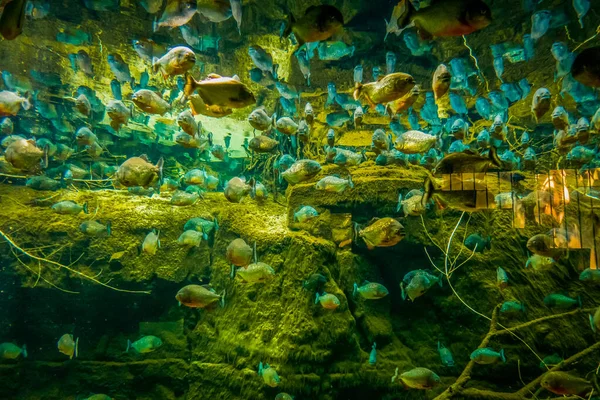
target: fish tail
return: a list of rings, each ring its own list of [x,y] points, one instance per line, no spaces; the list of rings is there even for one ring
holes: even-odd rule
[[[362,93],[362,87],[363,87],[362,83],[358,82],[356,82],[355,87],[355,91],[354,89],[353,96],[354,100],[358,100],[360,97]]]
[[[396,208],[396,212],[399,213],[402,209],[402,193],[399,193],[398,198],[398,200]]]
[[[501,349],[500,352],[500,356],[504,364],[505,362],[506,364],[506,359],[504,349]]]
[[[76,359],[78,356],[78,348],[79,338],[77,338],[75,343],[74,356]]]
[[[353,183],[351,175],[349,175],[348,178],[348,183],[350,188],[354,188],[354,183]]]
[[[595,332],[596,334],[596,328],[594,322],[593,316],[590,313],[589,318],[589,320],[591,328],[594,334]]]
[[[85,214],[89,214],[89,211],[88,204],[86,201],[83,205],[83,211]]]
[[[401,291],[401,295],[403,300],[406,300],[407,297],[404,286],[404,285],[403,281],[400,285]]]
[[[226,289],[224,289],[220,296],[220,306],[223,308],[225,305],[225,299],[226,293]]]
[[[318,292],[316,293],[315,304],[318,304],[320,296]]]
[[[356,282],[353,285],[353,297],[355,297],[358,291],[358,286]]]
[[[384,42],[386,41],[389,34],[389,32],[387,28],[389,24],[389,22],[384,17],[384,20],[386,28],[386,33],[384,37]]]
[[[528,259],[525,265],[525,268],[528,268],[531,262],[531,261],[532,260]]]
[[[106,229],[108,236],[110,236],[112,231],[111,227],[111,223],[110,220],[107,224]]]
[[[128,353],[130,348],[131,348],[131,344],[132,345],[130,340],[128,338],[127,342],[126,353]]]
[[[25,343],[22,347],[21,351],[24,358],[27,358],[28,356],[27,347]]]
[[[234,279],[235,277],[235,265],[233,264],[231,264],[230,279]]]

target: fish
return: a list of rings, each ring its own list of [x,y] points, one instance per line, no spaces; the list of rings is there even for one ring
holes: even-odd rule
[[[585,395],[593,390],[593,386],[589,381],[562,371],[549,371],[543,375],[540,383],[541,387],[557,395]]]
[[[16,359],[20,356],[27,359],[28,354],[26,344],[20,347],[12,343],[5,342],[0,344],[0,359]]]
[[[498,267],[496,277],[497,275],[496,281],[498,286],[501,290],[507,288],[508,286],[509,280],[508,276],[506,272],[502,267]]]
[[[34,171],[40,168],[40,165],[47,166],[47,147],[45,150],[38,148],[35,140],[29,139],[16,139],[9,144],[6,149],[4,155],[5,160],[13,167],[22,171]]]
[[[315,304],[319,304],[320,303],[322,307],[328,310],[334,310],[338,308],[340,304],[340,302],[336,295],[324,292],[320,295],[317,291],[315,298]]]
[[[22,97],[15,93],[10,91],[0,91],[0,116],[16,116],[21,109],[28,110],[31,108],[31,104],[27,98]]]
[[[160,186],[160,182],[162,179],[162,171],[164,162],[163,158],[160,158],[156,165],[150,163],[146,155],[142,155],[138,157],[132,157],[128,159],[120,166],[115,175],[115,178],[118,183],[126,187],[139,186],[146,188],[153,186]]]
[[[344,124],[354,118],[345,111],[341,111],[339,112],[335,112],[327,114],[326,118],[326,122],[329,126],[334,127],[340,127],[344,125]]]
[[[209,285],[197,285],[193,284],[185,286],[178,291],[175,297],[179,303],[187,307],[194,308],[207,308],[219,302],[222,308],[225,303],[225,296],[226,294],[225,289],[221,294],[217,294]]]
[[[541,369],[547,370],[548,367],[552,367],[557,365],[563,361],[563,358],[561,357],[556,353],[552,354],[543,358],[539,365]]]
[[[65,334],[58,340],[57,345],[59,352],[65,355],[69,356],[70,359],[76,358],[78,355],[78,348],[79,338],[75,339],[72,334]]]
[[[294,185],[311,179],[318,174],[321,170],[321,165],[317,161],[306,159],[295,161],[288,169],[281,173],[281,177],[287,181],[290,184]]]
[[[234,271],[234,266],[241,267],[247,267],[252,262],[252,258],[254,253],[252,249],[243,239],[239,238],[233,240],[228,246],[226,250],[226,258],[232,266],[232,274]]]
[[[279,145],[278,141],[268,136],[264,135],[258,135],[250,140],[248,147],[252,150],[258,153],[267,153],[271,152],[276,149]]]
[[[269,265],[265,263],[261,262],[254,262],[245,267],[241,267],[237,269],[236,274],[241,277],[244,282],[253,283],[264,282],[274,278],[275,272],[273,268]]]
[[[317,273],[313,273],[308,279],[304,280],[303,285],[302,283],[302,288],[309,291],[315,291],[319,293],[321,292],[328,280],[325,276]]]
[[[438,346],[437,344],[439,354],[443,365],[450,367],[454,366],[455,364],[455,360],[454,362],[453,356],[450,350],[438,341]]]
[[[447,174],[468,173],[485,172],[491,167],[502,168],[503,164],[499,158],[495,148],[491,146],[487,157],[468,151],[457,153],[448,154],[435,166],[434,171],[435,174]]]
[[[339,60],[345,57],[353,57],[356,49],[355,46],[349,46],[345,43],[341,41],[327,41],[323,42],[320,42],[317,49],[320,60],[327,61],[332,61]]]
[[[555,293],[550,294],[544,298],[544,304],[550,308],[563,309],[569,309],[575,306],[581,309],[582,305],[581,299],[580,297],[574,298],[569,297],[563,294]]]
[[[75,54],[73,54],[68,57],[72,56],[74,61],[75,66],[74,70],[76,71],[80,70],[86,75],[90,77],[94,76],[92,61],[88,53],[84,50],[80,50]]]
[[[464,244],[469,250],[478,252],[483,253],[485,249],[490,250],[491,248],[491,236],[488,235],[486,239],[479,234],[475,233],[470,235],[465,239]]]
[[[166,0],[166,6],[160,18],[154,24],[154,32],[158,31],[162,27],[170,27],[172,28],[184,25],[189,22],[197,11],[197,4],[196,0]]]
[[[426,210],[426,204],[423,204],[422,197],[423,199],[423,192],[418,189],[413,189],[407,193],[403,200],[401,192],[398,197],[398,202],[396,210],[398,212],[402,211],[405,216],[418,216],[423,214]]]
[[[436,37],[447,37],[468,35],[474,32],[486,28],[492,21],[492,15],[489,6],[480,0],[449,0],[441,2],[435,2],[428,7],[417,10],[409,0],[401,0],[399,5],[402,9],[398,18],[397,24],[401,28],[400,32],[409,27],[415,26],[422,40],[429,40]]]
[[[531,107],[531,111],[534,115],[537,123],[549,110],[551,103],[552,96],[549,90],[545,88],[539,88],[535,93],[533,98]]]
[[[404,301],[408,298],[412,301],[423,295],[437,283],[441,288],[444,282],[440,277],[436,276],[425,270],[413,270],[406,274],[400,284],[401,292]]]
[[[180,190],[176,190],[173,194],[170,201],[172,205],[181,206],[189,206],[195,204],[200,198],[200,194],[196,192],[192,193]]]
[[[222,22],[232,17],[232,11],[231,4],[229,0],[199,0],[198,3],[197,12],[207,19],[211,22],[216,23]]]
[[[192,68],[193,68],[196,62],[196,56],[193,50],[184,46],[176,46],[168,51],[166,54],[159,58],[154,57],[152,63],[152,68],[154,73],[161,72],[163,77],[166,78],[184,74]]]
[[[12,121],[12,120],[7,117],[8,118],[3,118],[0,122],[0,133],[7,136],[12,135],[12,134],[14,130],[14,125]]]
[[[132,43],[134,49],[139,56],[145,61],[152,63],[154,59],[160,59],[166,52],[165,47],[155,42],[154,40],[145,38],[139,39],[134,39]]]
[[[110,119],[110,125],[115,131],[119,131],[123,125],[127,125],[132,115],[131,109],[124,104],[121,100],[110,100],[106,106],[106,112]]]
[[[423,204],[427,204],[432,198],[443,208],[449,208],[467,212],[475,212],[483,208],[496,208],[495,194],[488,190],[483,195],[486,197],[482,199],[477,199],[477,192],[474,187],[485,187],[485,182],[478,179],[466,178],[463,177],[463,190],[458,191],[443,191],[438,183],[432,177],[427,176],[424,182],[424,195],[422,199]],[[455,154],[463,154],[461,153],[452,153]],[[482,203],[485,199],[485,204]]]
[[[506,360],[504,350],[502,349],[498,352],[497,352],[490,348],[479,348],[471,353],[470,359],[478,364],[483,364],[481,365],[489,364],[493,364],[501,361],[506,364]]]
[[[134,342],[131,342],[128,338],[126,352],[128,353],[130,349],[133,349],[136,353],[140,354],[144,354],[152,352],[156,350],[161,347],[163,343],[161,339],[157,337],[152,335],[148,335],[141,338]]]
[[[233,17],[236,22],[238,30],[238,32],[241,36],[242,14],[242,7],[241,0],[230,0],[231,9]]]
[[[128,64],[124,60],[120,54],[116,53],[112,53],[108,55],[108,62],[110,69],[114,75],[117,80],[122,83],[128,82],[132,84],[134,83]]]
[[[294,398],[290,395],[286,393],[279,393],[275,396],[275,400],[293,400]]]
[[[300,70],[307,83],[307,86],[310,86],[311,71],[310,66],[310,58],[306,51],[307,50],[298,50],[295,54],[298,64]]]
[[[525,311],[525,305],[522,303],[518,301],[506,301],[504,302],[503,302],[500,308],[500,312],[504,314],[513,314],[524,313]]]
[[[537,254],[532,254],[528,259],[526,263],[525,268],[531,267],[536,270],[541,269],[550,269],[554,265],[555,261],[553,258],[539,255]]]
[[[366,281],[359,287],[356,281],[353,286],[353,296],[355,297],[359,294],[363,299],[374,300],[380,299],[388,295],[389,293],[388,289],[383,285],[379,283]]]
[[[433,87],[434,97],[436,101],[444,96],[449,91],[452,77],[450,72],[445,64],[440,64],[436,69],[433,76]]]
[[[198,94],[194,94],[189,97],[189,104],[193,115],[203,115],[216,118],[221,118],[226,116],[232,114],[233,110],[229,108],[223,106],[215,105],[208,106],[204,101]]]
[[[153,256],[161,246],[160,239],[159,237],[161,232],[153,229],[152,231],[148,233],[143,242],[141,248],[142,252]]]
[[[89,214],[88,206],[87,202],[82,205],[81,206],[73,201],[68,200],[66,201],[62,201],[55,204],[50,208],[56,213],[63,215],[75,215],[79,214],[83,211],[85,214]]]
[[[246,196],[250,194],[254,185],[254,181],[252,180],[247,183],[244,178],[234,177],[227,182],[224,189],[224,195],[229,201],[234,203],[238,203]]]
[[[196,122],[195,118],[189,110],[185,110],[178,115],[177,119],[177,123],[182,130],[187,134],[193,137],[199,134],[202,128],[201,122]]]
[[[193,247],[199,247],[205,235],[201,232],[194,230],[185,230],[178,238],[177,242],[180,246]]]
[[[548,31],[552,17],[552,13],[547,10],[540,10],[532,14],[531,20],[532,24],[530,37],[535,41],[539,40],[544,34]]]
[[[261,71],[271,73],[273,77],[277,77],[277,65],[273,63],[273,59],[271,54],[266,51],[265,49],[258,45],[250,45],[248,48],[248,53],[251,59],[255,66],[261,70]]]
[[[211,106],[218,106],[228,108],[242,108],[256,103],[256,99],[253,93],[241,82],[237,76],[232,78],[226,77],[222,77],[216,74],[210,74],[204,81],[196,81],[190,74],[186,74],[186,83],[183,91],[186,96],[191,96],[196,90],[206,105]]]
[[[600,269],[595,269],[587,268],[581,272],[579,276],[579,280],[585,282],[600,282]]]
[[[347,179],[343,179],[339,177],[335,176],[327,176],[318,181],[314,187],[318,190],[322,190],[326,192],[335,193],[340,193],[344,192],[347,188],[355,188],[353,183],[350,174]]]
[[[369,225],[365,229],[360,229],[355,226],[355,236],[363,239],[369,250],[371,250],[377,247],[390,247],[394,246],[402,240],[406,235],[405,229],[401,223],[395,219],[387,217],[381,219],[377,218],[372,219]]]
[[[537,255],[551,258],[555,260],[559,259],[564,253],[564,249],[557,248],[553,239],[549,235],[545,234],[539,234],[534,236],[529,239],[526,246],[529,251],[534,254]]]
[[[275,125],[278,131],[286,135],[294,135],[297,131],[299,127],[292,118],[288,117],[282,117],[277,120]]]
[[[574,79],[584,85],[589,87],[596,88],[600,87],[600,46],[588,48],[580,52],[574,59],[571,69],[571,73]]]
[[[132,102],[141,110],[145,112],[150,114],[154,114],[163,115],[168,112],[171,108],[170,104],[164,100],[161,95],[153,91],[146,89],[140,89],[133,94],[132,98]]]
[[[433,388],[439,385],[441,381],[440,377],[434,372],[426,368],[418,367],[402,373],[399,377],[399,380],[405,388],[424,390],[428,390]]]
[[[111,223],[109,222],[105,225],[97,221],[91,220],[83,222],[80,226],[80,231],[89,236],[98,237],[107,237],[111,235],[112,231],[111,227]]]
[[[379,79],[375,82],[365,84],[357,83],[356,82],[353,96],[356,101],[364,96],[371,106],[374,107],[378,104],[387,103],[397,100],[405,95],[415,86],[416,82],[412,76],[404,73],[395,73],[377,78]]]
[[[5,40],[14,40],[21,34],[23,30],[27,5],[27,0],[13,0],[6,4],[0,17],[0,33]]]
[[[276,370],[268,364],[264,364],[260,361],[258,368],[258,375],[262,377],[265,384],[271,387],[277,387],[281,381],[278,375]]]
[[[394,148],[406,154],[411,154],[424,153],[430,150],[438,141],[437,137],[417,130],[410,130],[399,135],[394,143]]]
[[[344,19],[340,10],[333,6],[327,5],[318,5],[307,8],[304,15],[297,20],[290,12],[288,19],[288,23],[283,33],[284,38],[293,33],[300,46],[306,43],[326,41],[340,31],[341,31],[344,25]]]

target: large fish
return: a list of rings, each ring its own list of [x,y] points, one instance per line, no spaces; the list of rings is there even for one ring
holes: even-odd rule
[[[184,95],[191,96],[196,90],[204,102],[208,106],[218,106],[226,108],[241,108],[257,103],[254,94],[241,82],[237,76],[233,77],[222,77],[216,74],[210,74],[204,81],[196,81],[189,73],[186,77],[186,82],[184,88]]]
[[[26,0],[13,0],[5,6],[0,19],[0,34],[7,40],[12,40],[19,36],[22,33],[27,2]]]
[[[430,6],[416,10],[410,0],[401,0],[399,4],[403,8],[403,12],[398,20],[398,24],[401,28],[416,27],[419,34],[422,39],[427,40],[437,37],[460,36],[466,35],[482,29],[488,26],[492,20],[491,11],[488,5],[480,0],[440,0],[432,2]]]
[[[328,5],[310,6],[305,12],[305,15],[297,20],[290,13],[288,24],[283,34],[286,37],[293,33],[300,46],[305,43],[325,41],[341,30],[344,24],[343,17],[341,13],[336,7]]]

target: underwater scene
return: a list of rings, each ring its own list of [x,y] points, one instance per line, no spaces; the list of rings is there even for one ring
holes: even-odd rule
[[[214,400],[487,399],[491,400],[600,399],[600,0],[0,0],[0,400]]]

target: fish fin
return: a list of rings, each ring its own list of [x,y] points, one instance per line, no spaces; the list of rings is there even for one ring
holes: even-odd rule
[[[318,292],[316,293],[315,304],[318,304],[320,296]]]
[[[77,338],[75,342],[74,357],[77,358],[78,356],[78,348],[79,338]]]
[[[235,274],[236,270],[235,269],[235,265],[231,264],[230,279],[234,279],[235,278]]]
[[[132,344],[130,340],[128,338],[127,342],[126,353],[130,352],[129,351],[129,348],[130,350]]]
[[[593,318],[593,317],[590,313],[589,318],[589,320],[591,328],[594,334],[595,332],[596,334],[596,330]]]
[[[504,349],[501,349],[500,351],[500,355],[503,362],[504,363],[506,363],[506,359]]]
[[[188,97],[193,94],[196,89],[197,85],[197,83],[190,73],[186,73],[185,78],[185,82],[184,86],[183,91],[184,96]]]
[[[85,214],[89,214],[88,204],[86,201],[83,205],[83,211]]]
[[[404,286],[404,285],[403,281],[400,285],[401,291],[401,295],[403,300],[406,300],[407,297]]]
[[[353,285],[353,297],[355,297],[358,291],[358,286],[356,282]]]
[[[225,306],[225,299],[226,293],[226,289],[224,289],[220,296],[220,304],[222,308]]]
[[[396,208],[396,212],[399,213],[402,209],[403,208],[402,205],[402,193],[399,193],[398,198],[398,200]]]
[[[360,97],[362,93],[362,87],[363,87],[362,83],[358,82],[355,85],[355,89],[353,93],[353,96],[354,100],[358,100]]]
[[[352,180],[352,176],[350,174],[348,177],[348,183],[350,188],[354,188],[354,184]]]

